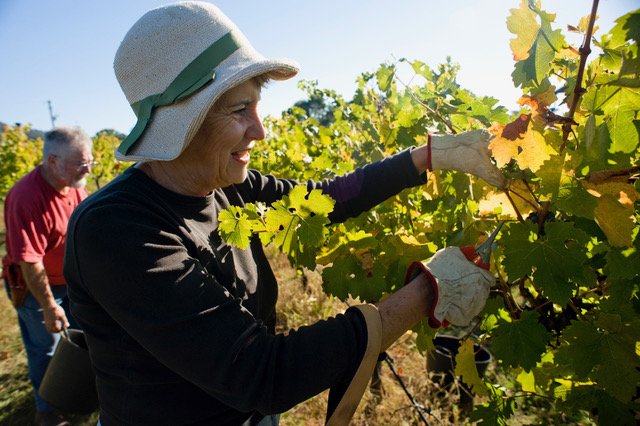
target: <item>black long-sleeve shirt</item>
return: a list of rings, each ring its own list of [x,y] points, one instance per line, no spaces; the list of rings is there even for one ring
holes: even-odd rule
[[[244,183],[216,190],[206,197],[186,197],[163,188],[137,169],[131,168],[77,207],[70,221],[66,245],[64,274],[68,284],[72,311],[86,335],[97,380],[102,425],[254,424],[266,414],[283,412],[326,389],[349,382],[361,360],[367,340],[367,325],[358,309],[283,335],[275,335],[275,309],[278,285],[258,238],[253,238],[245,251],[227,244],[218,235],[218,213],[230,205],[276,201],[300,183],[263,175],[251,169]],[[412,162],[409,150],[331,181],[306,183],[308,189],[321,189],[338,201],[329,218],[336,223],[364,212],[403,189],[423,183]]]

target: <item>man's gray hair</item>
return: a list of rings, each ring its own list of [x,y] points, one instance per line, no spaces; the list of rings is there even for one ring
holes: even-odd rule
[[[92,146],[92,141],[86,133],[78,127],[64,126],[57,127],[45,133],[44,137],[43,156],[44,161],[46,162],[49,155],[55,155],[64,157],[71,149],[86,146]]]

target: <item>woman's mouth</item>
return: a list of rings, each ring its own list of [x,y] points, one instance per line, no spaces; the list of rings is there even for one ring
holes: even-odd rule
[[[247,150],[241,150],[233,152],[232,151],[232,156],[235,160],[244,164],[248,164],[250,159],[250,149],[245,149]]]

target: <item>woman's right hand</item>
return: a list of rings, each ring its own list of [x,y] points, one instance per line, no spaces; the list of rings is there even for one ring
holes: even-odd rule
[[[409,267],[406,277],[406,282],[410,281],[422,272],[431,277],[435,287],[435,300],[431,308],[429,319],[429,323],[432,328],[446,327],[449,323],[461,326],[467,326],[471,321],[483,308],[489,295],[490,287],[497,281],[493,274],[469,261],[458,247],[447,247],[439,251],[425,263],[415,262]]]

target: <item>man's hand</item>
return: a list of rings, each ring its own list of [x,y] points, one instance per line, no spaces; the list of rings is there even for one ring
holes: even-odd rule
[[[53,333],[61,332],[63,328],[68,328],[69,324],[64,309],[56,303],[51,290],[44,266],[42,262],[34,263],[30,263],[22,261],[20,265],[22,276],[28,289],[43,309],[43,315],[45,326],[48,332]]]
[[[53,333],[58,333],[65,329],[69,327],[69,323],[65,314],[64,310],[61,306],[54,302],[53,306],[48,307],[43,309],[43,315],[46,328],[48,332]]]
[[[450,323],[461,326],[467,326],[471,321],[483,308],[488,297],[490,289],[496,280],[493,274],[469,261],[458,247],[448,247],[438,251],[427,263],[415,262],[408,269],[405,282],[408,282],[422,272],[424,272],[433,277],[436,290],[436,298],[430,314],[429,323],[432,328],[438,328],[442,325],[446,326]]]
[[[474,175],[483,179],[490,184],[502,188],[506,186],[506,179],[497,167],[491,162],[491,152],[488,147],[493,135],[483,130],[474,130],[458,134],[433,134],[431,140],[431,162],[433,170],[453,170]],[[426,170],[426,160],[428,153],[427,145],[423,145],[412,152],[416,166],[420,172]]]

